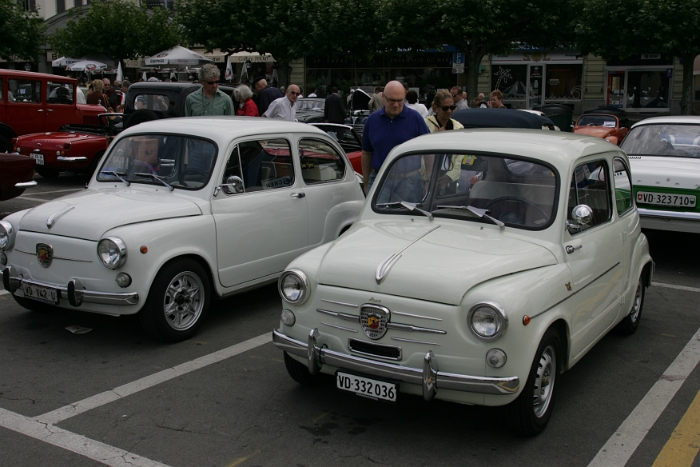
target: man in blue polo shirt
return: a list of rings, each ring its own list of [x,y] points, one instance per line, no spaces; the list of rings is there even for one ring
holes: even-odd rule
[[[415,137],[429,133],[428,127],[421,115],[414,110],[404,106],[406,92],[402,84],[397,81],[391,81],[385,86],[382,98],[384,107],[378,111],[370,114],[365,123],[362,140],[362,169],[365,182],[365,191],[368,192],[378,172],[389,153],[394,147]],[[396,171],[392,190],[394,194],[401,194],[402,201],[419,202],[423,196],[423,184],[420,172],[420,160],[416,158],[408,158],[404,161],[400,161]],[[377,202],[388,202],[389,193],[384,193],[383,189]],[[392,197],[391,201],[398,201]]]

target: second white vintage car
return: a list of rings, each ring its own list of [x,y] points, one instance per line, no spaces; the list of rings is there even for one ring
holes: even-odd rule
[[[275,281],[291,260],[314,247],[339,237],[357,218],[365,200],[346,155],[334,139],[310,125],[264,119],[203,117],[146,122],[124,131],[113,141],[85,190],[9,216],[0,222],[0,260],[4,286],[21,306],[32,309],[49,306],[112,315],[139,314],[146,331],[169,342],[193,336],[206,315],[211,300]]]
[[[631,335],[640,323],[645,289],[651,284],[653,265],[634,201],[627,157],[619,148],[601,139],[568,133],[525,130],[461,130],[424,135],[395,148],[385,161],[358,222],[340,238],[295,259],[278,280],[283,307],[279,329],[273,331],[273,342],[284,351],[285,366],[293,379],[302,384],[317,383],[322,372],[335,376],[336,388],[374,399],[394,401],[403,393],[473,405],[506,406],[511,428],[520,435],[535,435],[545,428],[552,412],[557,376],[577,363],[612,328]],[[446,171],[459,171],[458,182],[452,192],[439,189]]]

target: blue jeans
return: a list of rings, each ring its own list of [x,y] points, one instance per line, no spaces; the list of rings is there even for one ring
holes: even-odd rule
[[[377,199],[377,204],[401,201],[405,201],[419,203],[423,197],[423,181],[419,171],[407,176],[399,175],[395,176],[390,172],[385,180],[380,193]],[[376,172],[373,171],[370,175],[369,180],[369,190],[372,186],[376,178]]]

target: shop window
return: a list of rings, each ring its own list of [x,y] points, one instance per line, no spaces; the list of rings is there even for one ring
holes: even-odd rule
[[[579,100],[582,96],[582,78],[583,64],[558,64],[556,65],[547,65],[546,71],[545,94],[545,99],[550,100],[567,100],[574,99]]]
[[[492,68],[492,81],[494,84],[494,90],[498,89],[504,94],[504,100],[525,100],[527,92],[527,65],[505,65],[494,65]]]
[[[56,12],[57,14],[62,13],[66,11],[65,0],[56,0]]]
[[[627,81],[627,108],[669,108],[668,100],[669,90],[668,86],[669,80],[667,70],[653,71],[629,71]]]

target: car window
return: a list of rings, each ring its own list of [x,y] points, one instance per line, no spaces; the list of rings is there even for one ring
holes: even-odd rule
[[[245,192],[283,188],[293,186],[295,181],[294,164],[291,155],[291,149],[288,141],[284,139],[262,139],[239,143],[238,147]]]
[[[616,157],[613,162],[614,166],[614,178],[615,200],[618,213],[621,217],[633,207],[632,186],[629,170],[623,160]]]
[[[592,219],[589,224],[582,226],[581,231],[583,231],[606,222],[611,219],[611,210],[610,191],[607,174],[607,165],[605,161],[596,161],[581,164],[575,168],[571,181],[567,214],[567,220],[573,220],[572,213],[575,207],[579,205],[586,205],[592,209]]]
[[[321,125],[318,127],[324,131],[336,141],[337,141],[346,153],[361,151],[361,143],[355,135],[352,129],[340,126],[333,126],[329,125],[327,126]]]
[[[68,83],[59,83],[47,81],[46,85],[47,99],[47,103],[56,104],[64,104],[73,105],[73,86]]]
[[[684,124],[650,124],[636,127],[632,129],[625,139],[621,147],[629,155],[646,155],[700,158],[700,125]]]
[[[8,89],[9,92],[8,97],[9,102],[24,103],[41,103],[41,81],[35,80],[14,79],[10,79]]]
[[[341,155],[329,144],[323,141],[312,139],[301,139],[299,143],[299,153],[302,175],[305,183],[310,184],[323,183],[336,180],[340,180],[344,177],[345,171],[345,163]]]
[[[134,109],[139,110],[144,109],[153,111],[164,112],[168,111],[169,105],[169,100],[166,95],[154,94],[141,94],[136,96],[134,103]]]

